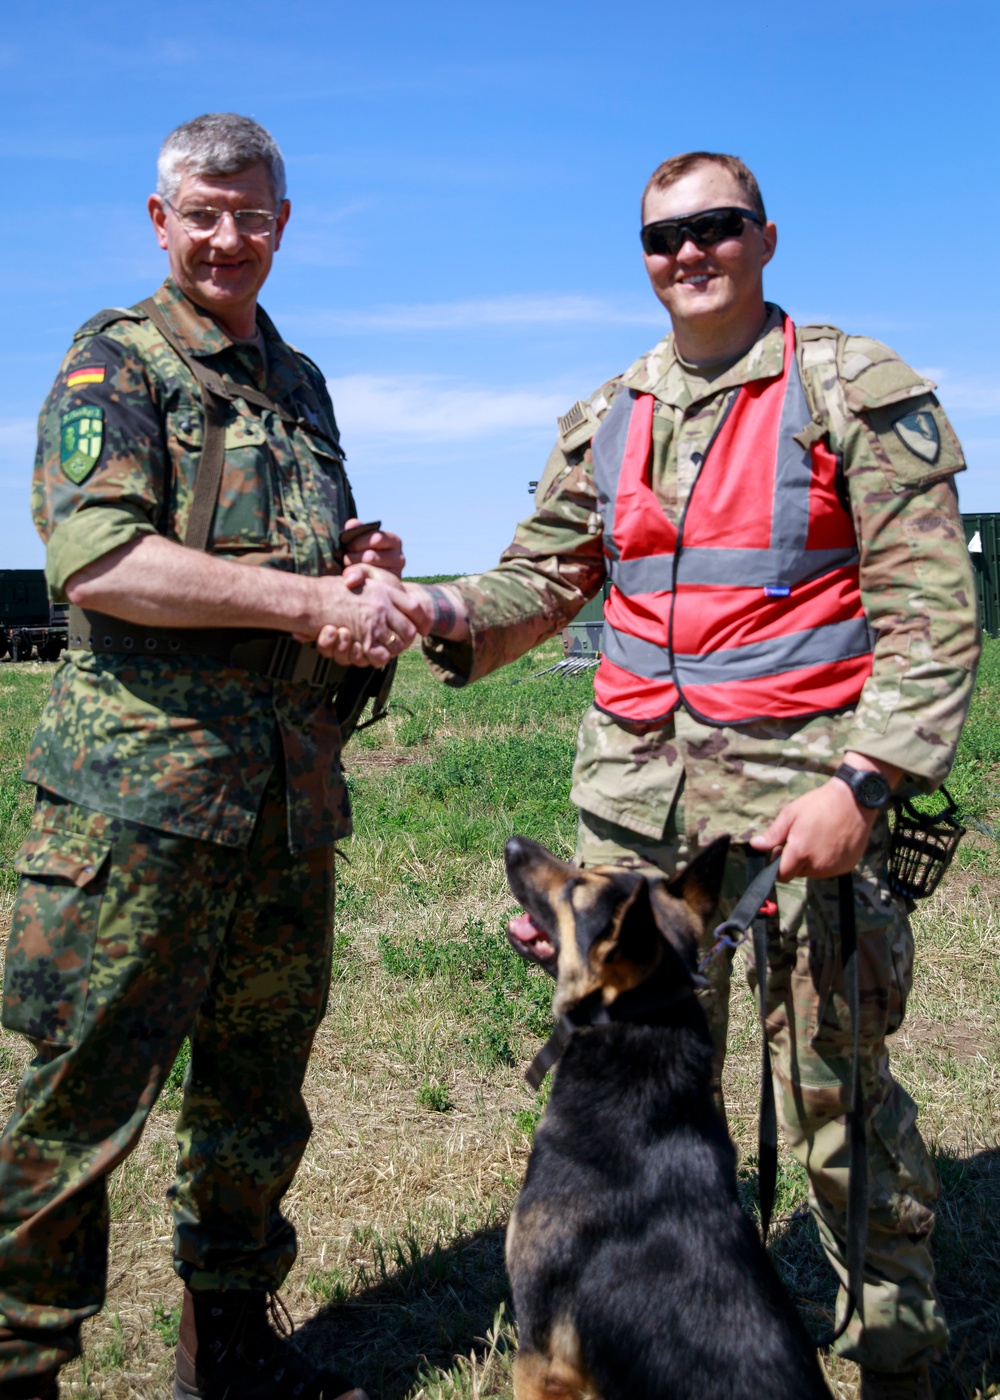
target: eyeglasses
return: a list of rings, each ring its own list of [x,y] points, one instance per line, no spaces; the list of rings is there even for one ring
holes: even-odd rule
[[[762,227],[765,221],[759,214],[741,207],[725,207],[709,210],[680,218],[657,221],[643,226],[640,235],[644,251],[650,255],[675,255],[689,238],[699,247],[713,246],[724,239],[740,237],[746,219]]]
[[[228,213],[233,219],[237,230],[245,235],[269,233],[278,215],[270,211],[253,209],[221,210],[209,207],[180,210],[169,201],[165,200],[183,226],[190,232],[206,236],[214,232]]]

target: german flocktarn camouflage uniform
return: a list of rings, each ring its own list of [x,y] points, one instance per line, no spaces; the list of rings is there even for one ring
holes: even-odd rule
[[[76,1355],[80,1323],[104,1301],[108,1217],[105,1178],[134,1145],[185,1035],[193,1051],[178,1128],[179,1162],[174,1188],[175,1267],[193,1289],[278,1288],[295,1256],[295,1234],[279,1205],[305,1148],[311,1124],[300,1091],[312,1038],[324,1010],[331,952],[334,841],[350,833],[349,807],[339,762],[340,731],[326,692],[302,682],[277,682],[208,657],[108,654],[70,649],[59,666],[24,772],[40,789],[31,831],[15,862],[21,876],[7,953],[2,1024],[27,1036],[37,1049],[0,1146],[0,1381],[38,1374]],[[201,392],[194,377],[141,310],[103,312],[79,331],[41,414],[33,497],[34,519],[47,545],[48,585],[57,600],[72,573],[143,533],[183,539],[202,442]],[[231,379],[294,408],[297,425],[235,398],[226,425],[226,455],[211,550],[247,564],[316,575],[337,572],[336,540],[353,507],[331,403],[318,369],[284,343],[260,310],[264,350],[232,341],[168,281],[154,298],[190,354]]]
[[[876,638],[873,671],[855,708],[802,720],[713,727],[696,721],[682,706],[660,729],[637,736],[592,706],[581,723],[571,797],[580,809],[578,862],[654,865],[671,873],[699,846],[726,832],[741,844],[766,828],[787,802],[830,779],[849,749],[902,767],[911,790],[933,791],[949,772],[972,689],[978,654],[975,590],[952,478],[964,465],[961,448],[928,383],[881,343],[824,326],[797,327],[797,353],[813,420],[803,435],[840,455],[860,550],[860,584],[865,611]],[[781,374],[782,314],[773,306],[761,337],[743,358],[713,379],[688,372],[676,358],[672,335],[569,414],[536,492],[534,514],[521,524],[496,570],[456,582],[469,612],[471,636],[466,644],[428,638],[424,650],[433,669],[450,684],[466,684],[505,664],[562,628],[605,581],[602,535],[589,443],[614,396],[624,388],[654,394],[651,484],[666,514],[676,525],[723,412],[742,384]],[[871,1209],[864,1300],[865,1328],[854,1318],[837,1351],[876,1371],[907,1371],[944,1346],[948,1333],[934,1293],[929,1241],[939,1183],[915,1125],[916,1107],[892,1077],[884,1038],[900,1025],[912,979],[913,941],[906,913],[884,881],[885,821],[881,817],[854,877],[862,988],[861,1054],[868,1123]],[[809,1173],[812,1202],[823,1244],[842,1281],[845,1271],[847,1129],[851,1059],[850,1018],[841,982],[836,880],[796,880],[778,886],[779,917],[771,922],[768,1025],[787,1142]],[[722,1069],[731,965],[717,960],[705,998]],[[723,899],[725,913],[746,886],[743,846],[733,849]]]

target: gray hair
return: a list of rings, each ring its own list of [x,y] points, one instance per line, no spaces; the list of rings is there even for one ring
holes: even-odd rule
[[[171,200],[177,195],[184,169],[194,175],[229,175],[239,173],[261,161],[267,166],[276,205],[280,206],[286,195],[286,184],[284,162],[279,148],[268,131],[251,118],[233,113],[209,113],[181,124],[166,137],[159,152],[157,191],[164,199]]]

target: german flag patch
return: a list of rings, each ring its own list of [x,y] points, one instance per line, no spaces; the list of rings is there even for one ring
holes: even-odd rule
[[[84,385],[99,384],[104,382],[107,368],[103,365],[86,365],[73,370],[66,377],[67,388],[75,388]]]

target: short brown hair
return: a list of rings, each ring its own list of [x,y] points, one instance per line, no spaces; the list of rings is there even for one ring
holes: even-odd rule
[[[642,196],[641,209],[643,218],[646,197],[653,190],[666,189],[700,164],[709,163],[721,166],[735,178],[746,199],[748,208],[766,219],[765,208],[756,178],[747,166],[736,156],[704,151],[697,151],[677,155],[660,164],[649,179]]]

